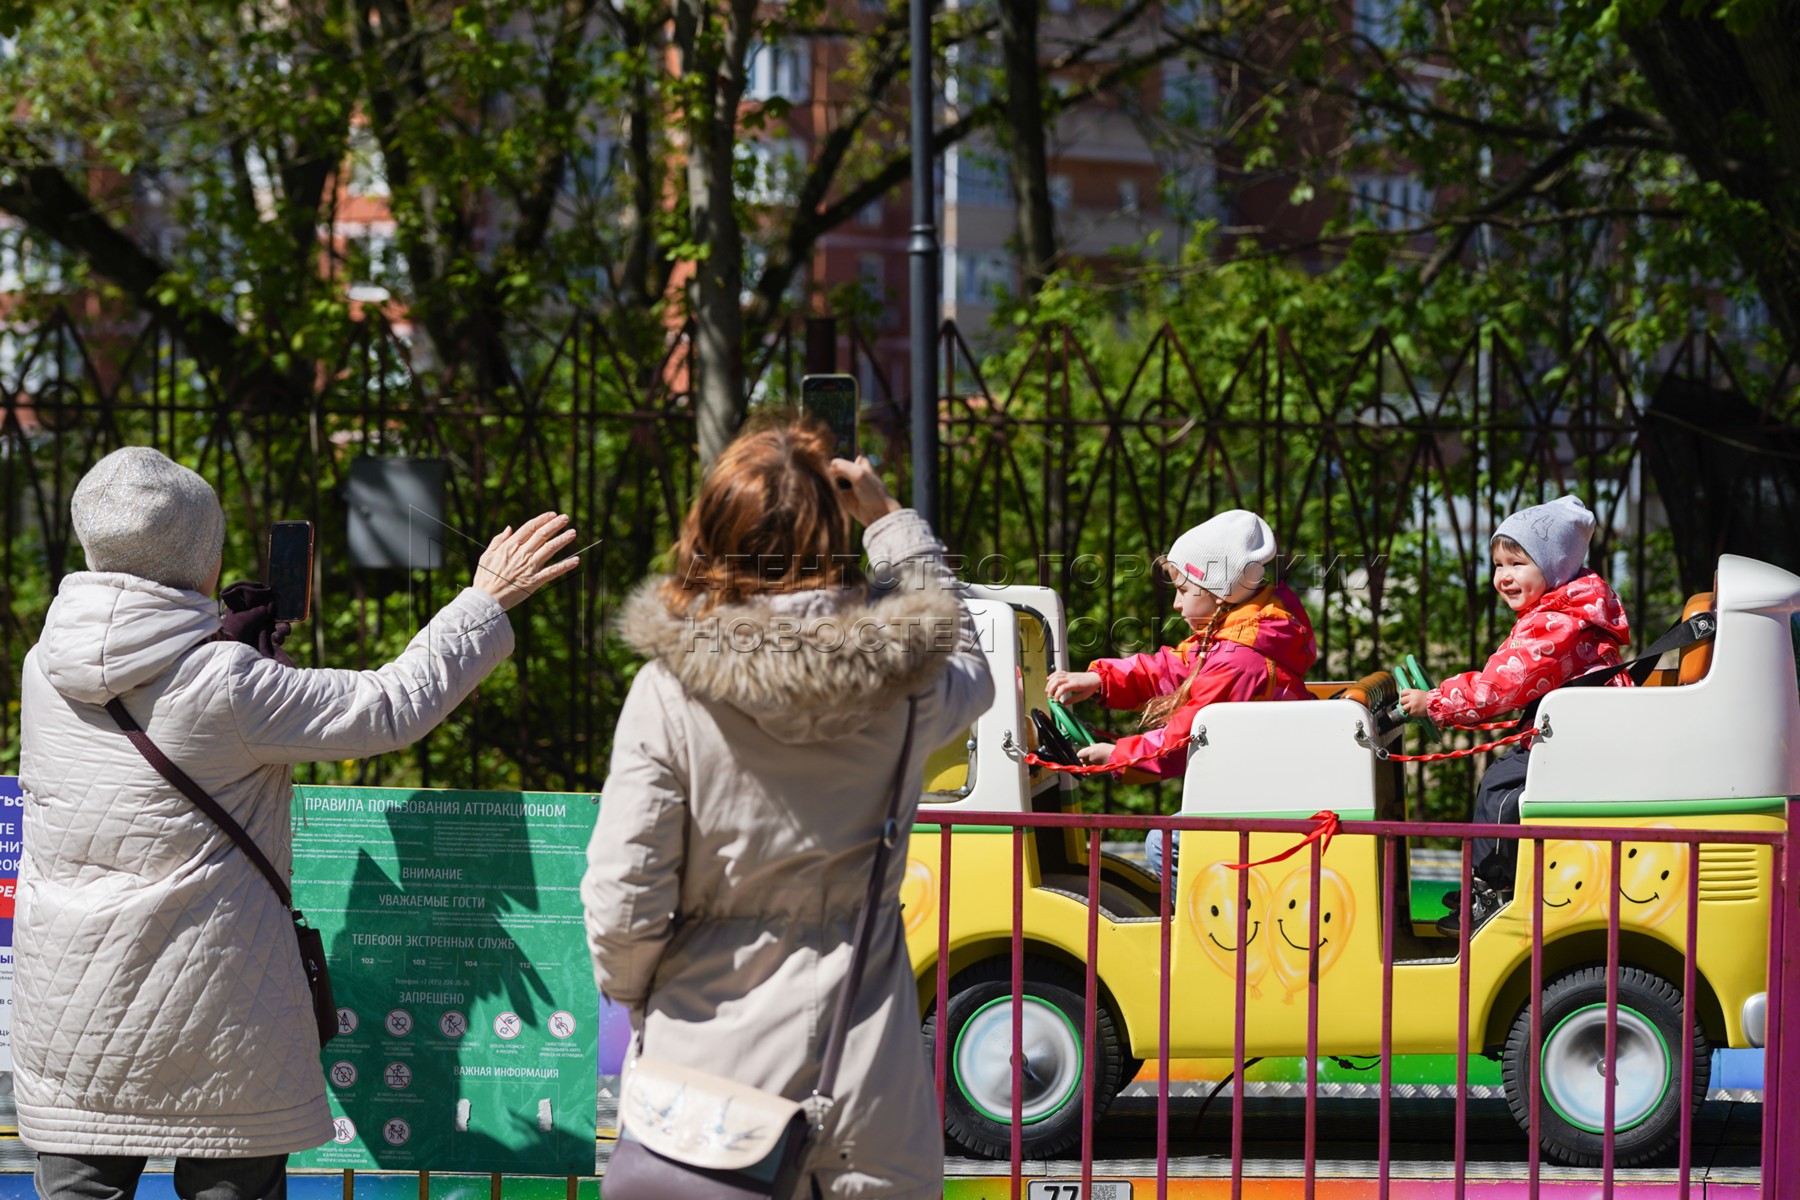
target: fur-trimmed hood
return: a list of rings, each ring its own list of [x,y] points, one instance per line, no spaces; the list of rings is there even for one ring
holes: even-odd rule
[[[902,570],[888,589],[818,589],[774,595],[751,602],[720,606],[704,617],[672,615],[658,593],[663,577],[647,579],[626,601],[617,626],[620,637],[636,651],[666,668],[685,690],[700,700],[727,703],[751,716],[766,733],[783,743],[809,743],[856,731],[903,698],[931,684],[957,647],[965,615],[957,595],[924,572]]]

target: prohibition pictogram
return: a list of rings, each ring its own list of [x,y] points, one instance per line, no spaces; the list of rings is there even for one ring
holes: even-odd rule
[[[334,1121],[333,1141],[338,1144],[349,1144],[356,1139],[357,1133],[355,1125],[348,1117],[337,1117]]]
[[[559,1010],[552,1013],[548,1021],[548,1031],[555,1037],[559,1039],[566,1039],[572,1037],[575,1032],[576,1025],[574,1016],[567,1011]]]
[[[393,1010],[387,1015],[385,1025],[388,1033],[397,1037],[407,1036],[413,1028],[413,1018],[406,1010]]]
[[[404,1144],[409,1140],[411,1131],[409,1123],[403,1119],[395,1118],[387,1121],[383,1127],[383,1137],[390,1145],[399,1146]]]
[[[510,1040],[518,1037],[522,1029],[522,1023],[518,1014],[508,1011],[496,1016],[493,1024],[494,1032],[503,1039]]]
[[[392,1062],[386,1066],[383,1077],[385,1083],[390,1089],[403,1090],[409,1086],[413,1077],[411,1068],[405,1062]]]
[[[359,1025],[359,1018],[355,1010],[345,1007],[339,1007],[337,1011],[338,1031],[339,1035],[347,1035],[353,1033]]]
[[[340,1088],[347,1088],[354,1085],[358,1077],[357,1069],[353,1063],[342,1060],[333,1063],[329,1072],[329,1076],[334,1086]]]
[[[438,1024],[441,1033],[447,1038],[456,1039],[461,1038],[467,1031],[468,1025],[466,1015],[453,1009],[443,1013],[440,1018]]]

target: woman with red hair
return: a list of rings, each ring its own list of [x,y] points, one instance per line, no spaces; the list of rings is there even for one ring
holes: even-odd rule
[[[674,545],[669,576],[648,581],[626,602],[619,631],[645,659],[622,710],[583,887],[590,943],[601,993],[630,1010],[636,1037],[625,1068],[627,1083],[639,1053],[799,1100],[813,1096],[831,1016],[851,958],[852,933],[897,772],[901,782],[900,829],[910,828],[928,751],[964,733],[995,693],[970,617],[928,524],[889,495],[867,460],[830,459],[830,438],[815,424],[788,424],[743,434],[712,467]],[[933,1081],[922,1046],[917,994],[899,920],[904,854],[890,858],[834,1097],[806,1168],[818,1195],[923,1200],[942,1196],[943,1141]],[[862,524],[866,569],[854,549],[853,522]],[[911,711],[911,754],[899,762]]]

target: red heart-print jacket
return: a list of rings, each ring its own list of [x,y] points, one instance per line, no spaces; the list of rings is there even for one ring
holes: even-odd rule
[[[1571,679],[1595,669],[1621,663],[1620,649],[1630,641],[1629,625],[1619,596],[1597,573],[1587,569],[1567,583],[1546,593],[1535,606],[1521,613],[1509,635],[1481,670],[1462,673],[1446,679],[1428,693],[1429,716],[1440,725],[1479,723],[1521,708]],[[1604,686],[1632,687],[1630,675],[1621,671]]]

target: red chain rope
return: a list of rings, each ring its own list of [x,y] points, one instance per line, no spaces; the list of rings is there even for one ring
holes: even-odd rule
[[[1386,761],[1430,763],[1458,759],[1494,750],[1515,743],[1527,742],[1539,732],[1535,727],[1495,741],[1462,749],[1443,752],[1415,755],[1392,753],[1385,755]]]
[[[1042,758],[1034,752],[1028,752],[1023,760],[1031,766],[1061,773],[1084,776],[1117,772],[1163,756],[1166,750],[1159,752],[1148,752],[1123,761],[1073,765],[1059,764]],[[1390,753],[1385,756],[1386,761],[1430,763],[1458,759],[1495,750],[1512,744],[1529,741],[1538,731],[1533,728],[1495,741],[1457,750],[1417,755]],[[1443,725],[1442,729],[1464,731],[1490,731],[1513,728],[1519,724],[1517,720],[1466,725]]]

